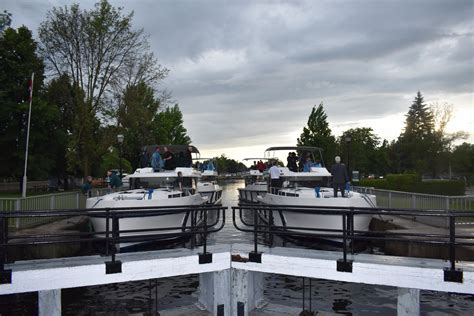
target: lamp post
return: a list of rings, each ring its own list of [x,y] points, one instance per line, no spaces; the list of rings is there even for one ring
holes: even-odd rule
[[[122,148],[124,140],[124,135],[122,134],[118,134],[117,136],[117,140],[119,144],[119,165],[120,179],[122,179]]]
[[[351,143],[352,139],[350,134],[346,134],[345,137],[345,141],[347,145],[347,167],[349,178],[350,179],[351,179],[350,164],[350,157]]]

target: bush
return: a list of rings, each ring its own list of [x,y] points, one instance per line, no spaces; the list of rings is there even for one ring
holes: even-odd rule
[[[465,189],[465,185],[463,181],[441,180],[421,181],[421,176],[414,174],[390,174],[384,179],[361,179],[358,186],[372,187],[379,189],[428,194],[443,195],[464,195]]]

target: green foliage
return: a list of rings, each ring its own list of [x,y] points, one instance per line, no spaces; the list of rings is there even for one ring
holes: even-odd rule
[[[18,178],[22,176],[25,156],[27,121],[28,123],[29,100],[28,83],[34,71],[35,77],[33,88],[33,100],[29,149],[28,179],[34,179],[47,173],[51,166],[48,140],[55,136],[54,130],[57,118],[54,109],[50,109],[41,99],[43,84],[43,65],[42,60],[36,56],[36,44],[32,37],[31,31],[25,27],[21,27],[16,30],[8,27],[0,37],[0,103],[2,107],[0,114],[0,151],[5,154],[0,156],[0,175],[9,178]],[[43,148],[47,152],[40,152]],[[53,149],[56,144],[52,144]]]
[[[339,145],[341,158],[345,161],[350,170],[357,170],[364,175],[372,174],[384,175],[388,168],[388,158],[386,154],[386,142],[383,143],[383,146],[379,147],[380,142],[380,138],[374,134],[372,128],[355,128],[345,131],[339,138]],[[346,142],[346,136],[350,136],[350,142]]]
[[[303,132],[297,140],[297,145],[302,146],[311,146],[320,147],[324,150],[323,154],[323,158],[326,164],[330,164],[333,160],[336,146],[335,137],[331,134],[331,130],[327,121],[327,116],[325,112],[324,113],[323,103],[321,102],[318,107],[313,106],[311,113],[308,120],[307,127],[303,127]]]
[[[361,179],[358,186],[373,187],[379,189],[399,191],[441,195],[451,195],[449,196],[463,195],[465,191],[465,185],[463,181],[441,180],[421,181],[420,175],[414,174],[390,174],[384,179]]]
[[[85,94],[85,102],[91,105],[94,112],[106,110],[111,103],[106,101],[112,96],[107,92],[113,91],[120,94],[128,87],[143,81],[152,86],[165,77],[169,71],[160,65],[150,52],[150,48],[146,37],[141,29],[137,30],[132,28],[133,12],[125,15],[120,8],[115,8],[106,0],[100,0],[91,10],[81,10],[78,4],[54,8],[47,14],[47,20],[40,24],[39,35],[41,42],[40,51],[47,62],[48,68],[59,76],[66,74],[71,78],[73,85],[78,86]]]
[[[155,139],[154,128],[155,121],[160,103],[159,101],[155,99],[153,89],[143,82],[127,88],[123,94],[116,116],[120,128],[114,129],[117,134],[120,132],[125,136],[123,147],[123,154],[131,163],[134,168],[138,168],[140,150],[143,146],[158,143]]]
[[[120,159],[119,150],[113,149],[103,154],[99,169],[98,175],[105,177],[107,170],[119,170],[120,164]],[[129,173],[133,172],[133,169],[131,163],[123,157],[121,162],[122,166],[122,173]]]
[[[153,132],[155,139],[160,144],[164,144],[187,145],[191,143],[191,138],[187,135],[187,131],[183,124],[183,119],[182,114],[177,103],[172,107],[168,107],[163,111],[159,112],[155,118],[153,126],[154,126]]]
[[[424,193],[429,194],[443,195],[456,196],[461,196],[465,194],[465,184],[463,181],[453,180],[432,180],[428,181],[424,181],[417,185],[419,186],[416,192]]]
[[[433,114],[424,102],[421,92],[418,91],[417,95],[406,116],[405,128],[399,138],[395,149],[396,153],[395,157],[400,163],[400,170],[413,170],[422,174],[428,172],[434,173],[435,158],[440,149],[439,135],[435,132],[434,125],[434,119]]]
[[[215,157],[219,173],[221,174],[226,173],[235,173],[247,170],[246,166],[242,163],[240,163],[234,160],[235,159],[230,159],[225,156],[226,155],[222,153],[220,157]]]
[[[0,13],[0,33],[11,25],[11,13],[10,13],[5,10],[4,9],[3,13]]]
[[[457,147],[453,150],[451,162],[453,171],[459,175],[463,175],[470,184],[474,184],[474,144],[470,144],[465,142]]]

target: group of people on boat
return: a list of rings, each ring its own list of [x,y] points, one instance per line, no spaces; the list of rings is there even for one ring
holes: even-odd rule
[[[254,160],[253,165],[249,168],[252,170],[257,170],[261,172],[265,171],[268,167],[266,163],[261,160],[257,161],[259,162],[255,161]]]
[[[331,167],[332,182],[334,193],[334,197],[338,197],[338,191],[342,192],[340,197],[344,197],[349,183],[349,178],[346,166],[341,161],[340,155],[335,157],[335,163]],[[272,166],[269,170],[270,180],[270,188],[282,188],[282,181],[280,177],[280,169],[278,168],[277,161],[272,161]],[[320,161],[313,162],[309,153],[303,156],[306,157],[304,165],[301,159],[299,162],[303,172],[311,172],[311,167],[323,167]],[[301,169],[296,168],[296,162],[298,159],[295,152],[290,152],[288,156],[288,162],[287,167],[292,171],[296,172]],[[318,197],[319,197],[319,186],[316,186],[315,190]]]
[[[290,171],[296,172],[300,171],[305,172],[309,172],[311,171],[311,167],[322,167],[321,163],[319,160],[313,161],[310,153],[305,153],[300,156],[299,158],[295,152],[291,152],[288,154],[287,161],[287,166]]]
[[[158,146],[153,153],[150,160],[148,162],[148,155],[145,149],[143,152],[140,162],[140,166],[143,168],[151,166],[155,172],[166,170],[173,170],[177,167],[192,167],[192,147],[188,147],[185,152],[180,152],[176,155],[173,153],[165,146],[163,149],[163,154],[160,153],[160,149]]]

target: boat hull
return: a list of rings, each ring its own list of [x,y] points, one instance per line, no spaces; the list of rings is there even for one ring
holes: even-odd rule
[[[333,215],[304,213],[300,213],[284,211],[273,212],[273,220],[275,225],[284,229],[291,227],[304,228],[302,229],[288,229],[289,231],[297,233],[309,233],[341,236],[342,232],[318,231],[313,231],[318,229],[325,230],[336,230],[341,231],[343,226],[342,215]],[[375,196],[369,196],[370,201],[363,197],[358,195],[347,198],[327,198],[305,197],[285,196],[268,193],[259,199],[262,204],[273,205],[328,207],[339,207],[343,208],[350,207],[370,207],[375,204]],[[354,231],[368,231],[370,222],[373,217],[370,215],[356,215],[354,218]],[[269,213],[261,211],[259,214],[263,219],[268,221]],[[341,240],[330,236],[322,236],[321,238],[339,241]]]
[[[150,235],[163,235],[159,236],[155,239],[175,239],[180,237],[171,235],[182,232],[185,226],[190,226],[190,216],[186,211],[178,210],[170,214],[155,216],[135,217],[119,218],[119,230],[130,230],[153,229],[156,231],[120,233],[121,237],[141,236]],[[173,198],[132,200],[116,200],[107,198],[107,196],[101,197],[91,198],[87,200],[87,208],[91,209],[98,208],[119,208],[123,209],[141,207],[145,207],[184,206],[200,205],[207,201],[198,194]],[[105,232],[107,227],[107,219],[103,216],[95,216],[91,215],[90,219],[95,232]],[[132,246],[143,242],[129,242],[118,245],[121,248]],[[105,237],[105,233],[99,233],[97,237]],[[112,226],[112,221],[109,219],[109,230]],[[157,230],[155,229],[166,229],[167,230]]]

